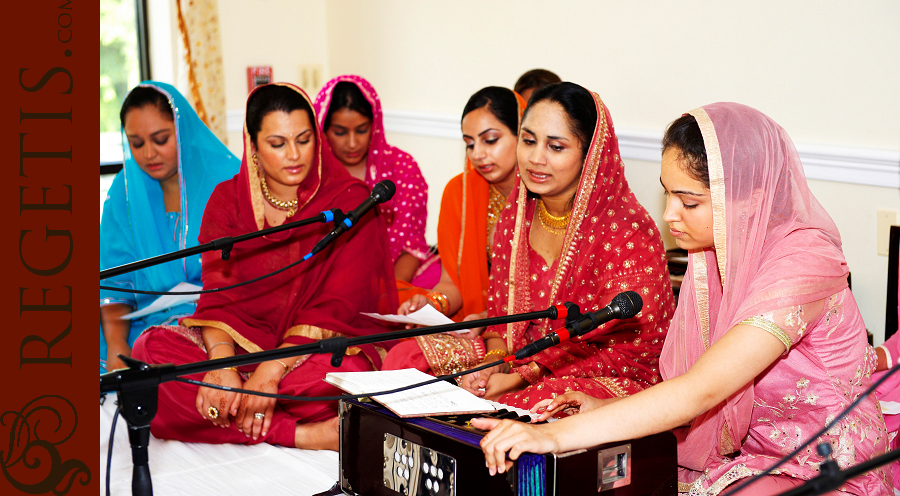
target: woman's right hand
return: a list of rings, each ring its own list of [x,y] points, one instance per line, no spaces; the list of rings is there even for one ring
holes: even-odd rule
[[[613,399],[599,399],[578,391],[574,391],[565,393],[552,399],[546,399],[537,403],[530,409],[531,413],[541,413],[534,421],[539,422],[546,420],[555,414],[565,410],[574,410],[573,414],[576,413],[582,413],[599,408],[600,406],[615,400]]]
[[[407,315],[416,311],[431,303],[424,295],[416,294],[401,304],[397,312],[398,315]]]
[[[460,378],[460,385],[462,388],[479,397],[484,397],[487,384],[489,379],[493,374],[502,372],[504,365],[497,365],[477,372],[465,375]],[[496,360],[488,359],[492,361]]]
[[[240,393],[205,387],[200,387],[196,400],[196,408],[202,417],[221,427],[230,427],[229,416],[236,416],[241,397]],[[203,377],[203,382],[234,388],[242,388],[243,383],[238,372],[232,369],[211,370]],[[215,407],[216,415],[210,415],[210,407]]]

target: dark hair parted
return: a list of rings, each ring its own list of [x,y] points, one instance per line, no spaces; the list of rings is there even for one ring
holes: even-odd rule
[[[561,78],[551,71],[544,69],[534,69],[526,72],[519,77],[514,86],[514,91],[520,94],[529,89],[536,90],[550,84],[562,82]]]
[[[517,135],[519,123],[518,104],[518,100],[512,91],[506,88],[495,86],[490,86],[481,89],[470,97],[464,108],[462,116],[463,118],[471,112],[481,108],[487,108],[490,113],[495,117],[511,131],[513,135]]]
[[[330,126],[332,115],[337,111],[343,109],[348,109],[359,113],[370,120],[373,119],[373,111],[372,106],[355,83],[347,81],[341,81],[336,84],[333,90],[331,99],[324,122],[324,130],[327,131]]]
[[[271,112],[282,111],[289,114],[296,110],[306,111],[312,125],[315,126],[315,118],[310,104],[302,94],[290,87],[272,84],[258,88],[248,99],[246,113],[246,125],[252,141],[256,143],[258,134],[261,129],[263,118]]]
[[[123,128],[125,124],[125,117],[129,111],[147,106],[152,106],[156,108],[170,120],[174,121],[174,114],[170,103],[165,95],[153,87],[145,86],[137,86],[128,94],[123,102],[120,112],[120,120]]]
[[[546,86],[534,92],[523,115],[523,123],[532,106],[544,100],[557,103],[562,106],[567,115],[570,130],[580,142],[583,159],[587,155],[598,118],[596,105],[593,97],[588,90],[574,83],[568,82],[561,82]]]
[[[703,183],[708,190],[710,183],[707,154],[702,134],[695,117],[689,114],[685,114],[671,123],[666,131],[662,143],[663,153],[672,148],[677,148],[679,152],[679,157],[684,163],[686,171],[693,178]]]

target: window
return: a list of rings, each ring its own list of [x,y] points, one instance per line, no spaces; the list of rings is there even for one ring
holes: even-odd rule
[[[145,0],[100,0],[100,79],[99,83],[100,123],[100,162],[101,216],[106,193],[116,172],[121,169],[123,156],[119,110],[126,93],[142,80],[150,78],[147,45],[146,14]]]

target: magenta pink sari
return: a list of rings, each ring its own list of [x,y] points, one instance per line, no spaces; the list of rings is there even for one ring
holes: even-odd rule
[[[678,430],[682,491],[691,483],[690,494],[718,494],[727,486],[768,467],[817,431],[870,385],[875,356],[866,342],[865,328],[847,283],[847,269],[837,228],[809,190],[797,152],[785,131],[771,119],[749,107],[732,103],[717,103],[691,111],[702,131],[708,157],[713,208],[715,248],[691,252],[677,308],[662,352],[661,367],[665,380],[685,373],[711,345],[737,324],[753,325],[771,333],[785,343],[786,353],[763,374],[715,408],[697,417],[689,426]],[[843,469],[884,453],[887,447],[887,432],[875,399],[871,397],[820,440],[832,443],[836,460]],[[853,494],[891,494],[891,469],[883,468],[847,482],[841,489]],[[813,445],[778,469],[777,474],[804,479],[815,477],[821,460]]]
[[[423,288],[432,288],[440,278],[439,257],[431,251],[425,239],[428,187],[418,165],[411,155],[387,143],[385,136],[382,107],[379,97],[370,83],[360,76],[352,75],[343,75],[328,81],[316,97],[315,104],[318,125],[324,135],[324,121],[331,103],[333,90],[336,84],[343,81],[351,82],[357,85],[372,107],[373,112],[372,133],[366,163],[365,184],[371,188],[378,182],[387,179],[396,183],[396,193],[391,200],[378,206],[387,227],[392,263],[404,252],[409,253],[422,262],[411,283],[415,286]]]

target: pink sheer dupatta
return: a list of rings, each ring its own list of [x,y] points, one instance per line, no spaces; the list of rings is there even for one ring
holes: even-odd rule
[[[749,318],[789,307],[818,301],[846,288],[848,269],[843,256],[837,227],[809,190],[799,157],[787,133],[776,123],[755,109],[735,103],[716,103],[689,112],[697,119],[707,150],[714,215],[715,248],[692,252],[682,286],[680,300],[663,349],[660,367],[665,380],[687,372],[705,351],[731,328]],[[753,384],[749,384],[727,399],[724,403],[695,419],[690,426],[679,430],[679,465],[698,472],[739,449],[750,424],[754,397]]]

